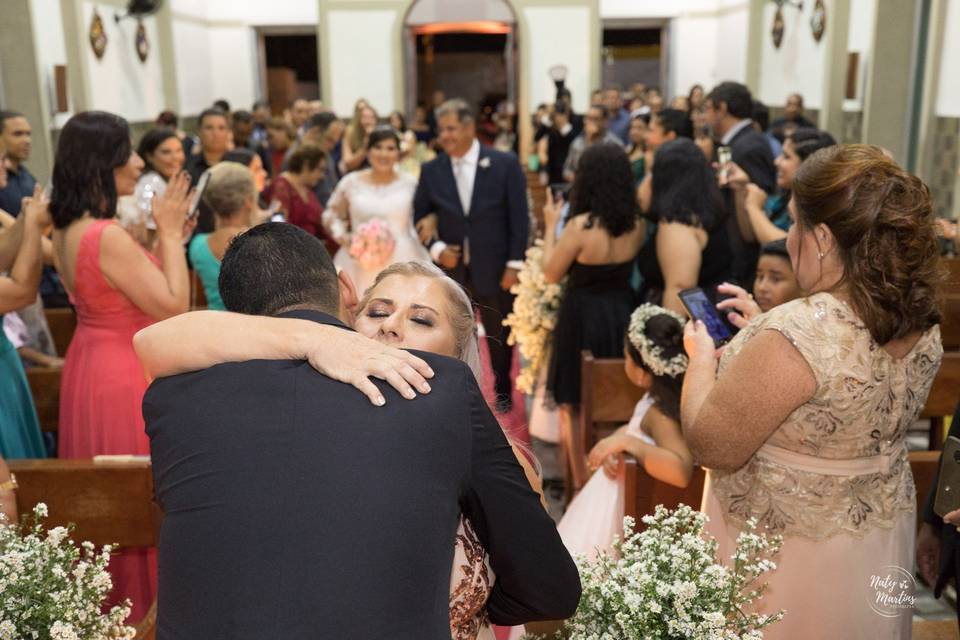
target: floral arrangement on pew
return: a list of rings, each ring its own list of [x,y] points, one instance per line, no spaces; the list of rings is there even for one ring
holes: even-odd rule
[[[358,227],[351,237],[349,249],[349,255],[355,259],[364,269],[376,269],[387,265],[395,250],[395,241],[389,228],[382,220],[375,218]]]
[[[42,521],[48,514],[46,504],[38,503],[20,526],[7,523],[0,513],[0,635],[0,640],[114,640],[135,638],[135,629],[124,624],[130,612],[129,600],[103,614],[101,607],[112,588],[112,580],[107,570],[111,549],[109,545],[97,553],[92,543],[84,542],[78,547],[70,537],[73,527],[56,527],[46,531]]]
[[[549,339],[555,326],[565,283],[550,284],[545,281],[543,270],[543,240],[538,240],[526,251],[524,264],[518,275],[518,283],[509,290],[516,296],[512,310],[502,324],[511,328],[507,344],[519,346],[522,365],[515,384],[517,389],[528,395],[533,393],[541,366],[549,360]]]
[[[756,521],[747,522],[749,530],[739,535],[731,569],[716,561],[717,542],[704,537],[705,515],[683,504],[672,511],[660,505],[653,514],[642,517],[648,529],[639,533],[633,532],[633,518],[624,518],[624,538],[615,540],[613,556],[601,552],[592,563],[582,556],[577,559],[584,591],[577,611],[556,636],[578,640],[678,640],[682,639],[727,640],[761,640],[763,628],[782,619],[784,611],[768,616],[747,612],[750,605],[762,596],[765,586],[757,582],[763,574],[777,567],[771,559],[779,550],[783,539],[779,536],[771,538],[755,533]],[[537,640],[545,637],[526,635],[523,640]]]

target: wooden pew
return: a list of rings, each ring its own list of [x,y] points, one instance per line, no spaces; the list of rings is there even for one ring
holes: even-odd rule
[[[540,185],[538,172],[533,172],[525,169],[526,182],[531,219],[536,223],[536,227],[532,230],[531,237],[542,237],[544,230],[543,207],[546,202],[546,187]]]
[[[52,308],[44,310],[46,319],[57,353],[60,357],[64,357],[71,341],[76,328],[77,323],[75,311],[71,308]]]
[[[49,527],[73,523],[77,526],[72,539],[79,541],[88,540],[99,547],[105,544],[116,544],[123,547],[157,546],[162,515],[153,500],[153,485],[149,461],[96,463],[91,460],[11,460],[7,463],[19,482],[17,497],[19,513],[30,513],[37,502],[44,502],[50,512],[45,524]],[[152,640],[155,634],[156,606],[155,601],[146,617],[137,626],[136,640]]]
[[[60,396],[61,370],[43,367],[32,367],[25,370],[42,431],[49,432],[54,432],[58,431]]]
[[[581,352],[581,400],[579,424],[574,426],[576,432],[573,436],[579,439],[585,455],[595,445],[597,441],[631,419],[636,404],[644,393],[627,378],[624,369],[624,358],[596,359],[589,350]],[[582,487],[575,486],[576,491]]]
[[[929,445],[929,450],[936,450],[941,449],[944,437],[944,416],[952,416],[960,399],[960,352],[949,352],[944,354],[941,366],[935,378],[920,418],[930,420]]]
[[[932,486],[938,468],[941,452],[937,451],[912,451],[908,455],[916,489],[917,517],[917,528],[922,523],[921,516],[926,499]]]
[[[953,351],[960,350],[960,258],[945,259],[940,260],[947,274],[947,277],[942,289],[942,298],[941,303],[943,314],[943,319],[941,325],[941,336],[945,350]]]
[[[661,505],[673,509],[683,503],[696,510],[700,510],[706,473],[704,469],[698,466],[694,468],[694,473],[687,487],[681,488],[656,480],[647,474],[634,456],[624,455],[625,471],[623,476],[624,488],[624,516],[631,516],[636,521],[636,530],[641,531],[645,529],[641,519],[644,515],[653,514],[656,506]]]
[[[194,270],[190,270],[190,306],[192,310],[201,309],[206,309],[208,304],[203,284],[198,275]]]

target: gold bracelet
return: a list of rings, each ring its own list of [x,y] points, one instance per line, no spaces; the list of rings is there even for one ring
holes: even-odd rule
[[[18,489],[18,486],[15,475],[11,473],[8,481],[0,483],[0,491],[9,490],[14,490]]]

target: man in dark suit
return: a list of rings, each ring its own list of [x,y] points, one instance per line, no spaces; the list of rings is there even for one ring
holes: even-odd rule
[[[776,170],[772,153],[766,137],[752,126],[753,98],[746,85],[728,81],[717,85],[705,98],[705,114],[718,145],[730,148],[732,161],[747,173],[751,181],[770,195],[776,188]],[[751,237],[752,231],[746,231],[750,222],[745,219],[738,219],[732,195],[729,190],[726,197],[729,212],[727,228],[731,250],[733,278],[737,283],[748,288],[752,288],[759,249],[758,243],[746,239]]]
[[[488,553],[496,580],[486,605],[492,622],[511,625],[533,620],[565,618],[575,611],[581,590],[576,568],[484,400],[470,369],[459,360],[418,352],[435,371],[430,393],[409,402],[380,382],[387,407],[376,407],[362,394],[314,371],[306,361],[252,361],[219,365],[203,371],[156,380],[149,388],[143,406],[151,448],[156,497],[165,514],[159,544],[158,639],[292,639],[336,638],[449,639],[448,601],[456,531],[461,512],[467,516]],[[322,242],[292,225],[274,223],[256,227],[235,239],[223,260],[219,286],[227,310],[300,319],[350,330],[341,320],[350,316],[342,291],[356,297],[346,276],[338,276]]]
[[[481,319],[488,341],[498,400],[498,410],[506,412],[511,409],[512,386],[510,379],[512,348],[507,345],[508,329],[501,323],[512,308],[513,297],[508,290],[517,280],[527,246],[529,226],[525,176],[515,154],[500,152],[479,143],[476,136],[474,115],[464,100],[455,99],[445,102],[436,110],[442,153],[434,160],[423,165],[414,201],[414,219],[422,241],[432,241],[430,248],[433,259],[468,290],[480,309]]]

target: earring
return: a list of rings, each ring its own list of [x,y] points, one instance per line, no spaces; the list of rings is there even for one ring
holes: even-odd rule
[[[825,255],[823,252],[818,252],[818,258],[821,262],[822,261]]]

